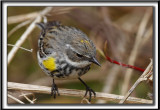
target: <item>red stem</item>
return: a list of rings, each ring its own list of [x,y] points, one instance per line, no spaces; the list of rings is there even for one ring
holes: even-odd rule
[[[144,69],[140,68],[134,66],[121,63],[117,61],[111,59],[110,57],[106,56],[106,59],[110,62],[115,64],[120,65],[124,67],[131,68],[142,72],[146,71]]]

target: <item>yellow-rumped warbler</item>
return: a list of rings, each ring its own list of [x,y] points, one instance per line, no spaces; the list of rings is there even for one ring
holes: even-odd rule
[[[86,96],[89,91],[89,101],[91,101],[92,92],[93,93],[95,97],[96,93],[89,87],[87,85],[80,77],[86,73],[90,68],[90,66],[92,62],[100,66],[98,62],[95,57],[96,55],[96,49],[92,41],[88,38],[86,34],[85,34],[81,31],[80,30],[73,27],[64,26],[59,23],[60,22],[54,21],[53,22],[43,23],[37,23],[38,26],[42,29],[38,42],[38,49],[39,47],[37,54],[39,64],[46,74],[52,77],[53,77],[53,82],[51,91],[51,95],[54,95],[54,98],[56,98],[56,91],[59,96],[59,94],[58,89],[54,81],[54,79],[70,79],[77,78],[84,84],[86,88],[86,92],[84,96]]]

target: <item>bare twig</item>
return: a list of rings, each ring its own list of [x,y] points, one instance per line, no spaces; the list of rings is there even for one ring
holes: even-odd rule
[[[86,100],[85,96],[81,101],[81,103],[84,103],[85,100],[88,104],[91,104],[87,98]]]
[[[29,19],[33,19],[37,17],[38,15],[39,17],[39,12],[37,12],[39,11],[35,12],[24,14],[12,16],[8,17],[8,24],[20,23],[21,22],[25,21]],[[54,7],[53,10],[52,9],[50,14],[47,13],[47,17],[48,16],[50,15],[50,16],[63,14],[67,13],[71,10],[77,8],[75,7]]]
[[[8,90],[15,90],[26,91],[30,92],[39,93],[50,94],[51,90],[51,88],[49,87],[36,85],[24,84],[20,83],[8,82]],[[96,99],[102,99],[104,100],[117,102],[121,100],[124,97],[122,96],[113,94],[109,94],[105,93],[96,92]],[[83,97],[85,93],[86,92],[82,90],[68,89],[59,88],[59,91],[61,95],[68,96],[72,96],[81,97],[79,96]],[[128,103],[143,103],[152,104],[152,100],[141,99],[141,98],[130,97],[125,101]]]
[[[50,14],[49,12],[50,16],[59,15],[67,13],[71,10],[77,8],[75,7],[54,7],[52,11],[51,12]],[[49,16],[49,15],[48,14],[48,16]]]
[[[35,23],[38,22],[40,22],[41,18],[42,17],[37,17],[34,21],[33,23],[32,21],[32,23],[28,28],[23,34],[19,40],[17,41],[15,45],[9,53],[8,56],[8,64],[9,64],[15,55],[15,54],[19,48],[24,42],[28,36],[32,31],[35,27]]]
[[[8,93],[8,97],[12,99],[21,104],[25,104],[25,103],[18,99],[9,94]]]
[[[8,33],[8,37],[9,37],[16,31],[20,28],[30,23],[32,20],[30,20],[32,19],[28,20],[19,24],[15,27]]]
[[[21,47],[16,47],[19,48],[20,48],[26,51],[31,52],[33,51],[33,49],[29,49],[31,50]],[[10,46],[15,47],[15,45],[9,44],[6,45]]]
[[[18,23],[23,21],[27,21],[25,20],[36,18],[38,15],[39,17],[39,12],[33,12],[31,13],[19,15],[8,17],[8,24]]]
[[[24,95],[22,92],[22,96],[24,96],[26,100],[30,102],[32,104],[34,104],[36,99],[34,99],[32,100],[27,97],[25,93]]]
[[[129,58],[128,64],[133,65],[134,65],[134,63],[138,53],[138,49],[140,49],[140,47],[143,35],[146,28],[148,22],[151,15],[151,11],[149,10],[147,10],[143,18],[142,19],[142,20],[139,26],[135,42],[133,49],[131,52],[131,54]],[[122,89],[121,94],[124,95],[127,91],[130,79],[132,75],[132,71],[133,71],[132,69],[128,69],[125,74],[124,81],[122,87]]]
[[[10,63],[18,49],[20,49],[17,47],[20,47],[24,42],[28,36],[33,30],[35,28],[35,24],[36,22],[40,22],[41,21],[41,17],[50,11],[51,11],[52,7],[48,7],[44,9],[39,15],[40,16],[37,16],[35,20],[31,23],[27,30],[25,31],[21,37],[16,43],[15,45],[9,53],[8,56],[8,65]]]
[[[131,88],[127,93],[123,99],[119,102],[121,104],[125,102],[125,101],[133,91],[137,86],[138,85],[143,81],[147,80],[147,78],[152,74],[151,70],[152,72],[152,68],[153,64],[152,59],[150,63],[148,66],[141,76],[139,78],[134,84]]]

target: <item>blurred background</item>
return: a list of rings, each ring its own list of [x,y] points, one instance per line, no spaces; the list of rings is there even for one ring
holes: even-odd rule
[[[46,15],[48,21],[52,21],[56,20],[61,22],[63,25],[72,26],[78,28],[87,34],[89,38],[93,41],[96,46],[97,50],[97,58],[101,64],[101,68],[93,64],[89,72],[81,77],[94,91],[115,94],[120,95],[124,95],[136,81],[142,73],[142,72],[136,70],[130,69],[111,63],[105,59],[104,54],[117,61],[127,64],[131,64],[137,67],[144,69],[148,66],[152,57],[153,49],[152,51],[153,27],[153,11],[152,7],[95,7],[53,7],[52,11]],[[47,86],[51,86],[52,82],[52,78],[46,75],[39,66],[37,60],[37,50],[38,44],[37,44],[40,33],[40,30],[37,26],[30,34],[25,41],[22,46],[23,47],[29,49],[33,49],[33,52],[29,52],[21,49],[19,49],[13,59],[10,63],[7,68],[8,74],[8,82],[14,82],[30,84],[42,85]],[[18,22],[8,22],[8,37],[7,44],[15,44],[36,16],[32,16],[30,17]],[[34,95],[27,96],[32,99],[34,97],[37,99],[35,103],[38,104],[50,104],[55,103],[72,104],[81,103],[82,97],[59,96],[55,99],[47,94],[34,94]],[[17,15],[25,16],[29,14],[36,13],[43,10],[46,7],[24,7],[7,7],[8,15],[8,21],[9,17],[18,16],[17,19],[21,17]],[[141,82],[135,89],[131,96],[140,98],[149,99],[148,93],[152,93],[152,85],[147,82]],[[55,81],[58,87],[61,88],[85,90],[85,86],[77,79],[72,80],[57,80]],[[9,91],[9,93],[26,103],[30,103],[23,97],[19,97],[20,92],[16,91]],[[26,22],[27,20],[31,20],[16,31],[11,32],[15,27],[23,22]],[[94,99],[93,98],[92,103],[108,103],[106,104],[117,103],[115,102],[107,102],[102,100]],[[18,103],[8,97],[8,104]],[[9,53],[12,48],[11,46],[7,46],[7,52]],[[131,74],[128,77],[127,74]]]

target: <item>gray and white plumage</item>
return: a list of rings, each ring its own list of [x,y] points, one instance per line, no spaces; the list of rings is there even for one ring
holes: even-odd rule
[[[64,26],[62,25],[58,22],[50,22],[48,23],[38,23],[38,24],[41,28],[42,29],[41,34],[38,41],[39,46],[38,44],[39,49],[37,53],[37,55],[40,67],[49,75],[54,77],[58,79],[77,78],[86,73],[90,68],[90,66],[92,62],[98,64],[99,66],[99,64],[95,58],[96,54],[96,49],[92,41],[88,38],[86,34],[85,34],[80,30],[73,27]],[[43,65],[42,61],[46,59],[49,57],[53,57],[55,60],[56,65],[56,69],[54,71],[50,71]]]

